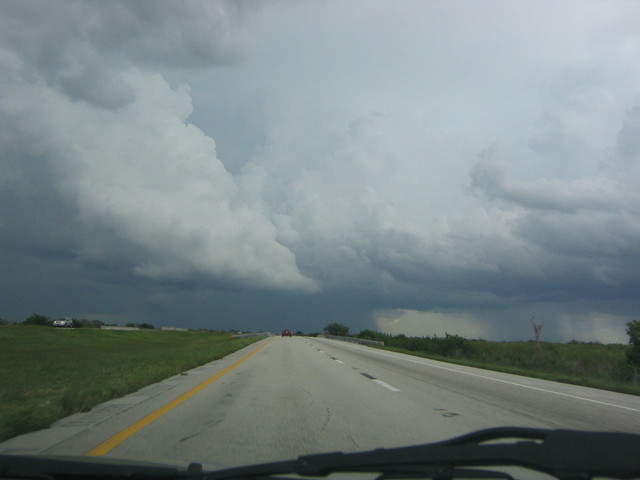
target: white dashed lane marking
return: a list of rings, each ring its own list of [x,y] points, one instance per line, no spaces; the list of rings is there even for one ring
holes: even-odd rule
[[[399,392],[400,390],[378,379],[374,379],[373,382],[391,391],[395,392]]]
[[[364,372],[361,372],[361,376],[362,375],[371,380],[375,383],[393,392],[399,392],[401,391],[397,388]],[[335,362],[344,366],[345,362],[340,360],[333,356],[327,355]],[[324,351],[312,345],[319,353],[325,353]]]
[[[372,380],[375,383],[391,391],[396,392],[400,392],[400,390],[376,378],[369,374],[362,372],[361,371],[361,375]]]

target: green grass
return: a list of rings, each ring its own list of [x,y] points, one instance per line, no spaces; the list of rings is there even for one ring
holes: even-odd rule
[[[640,395],[640,386],[631,380],[631,369],[627,363],[625,354],[629,347],[625,345],[611,345],[580,343],[563,344],[546,342],[541,342],[539,347],[533,342],[493,342],[477,340],[470,340],[470,347],[468,353],[456,357],[437,355],[422,351],[396,347],[381,347],[386,349],[458,364],[579,385],[631,394]]]
[[[86,411],[104,401],[121,396],[168,377],[222,357],[264,337],[230,339],[228,334],[190,331],[117,331],[86,329],[57,329],[49,327],[6,325],[0,327],[0,441],[34,430],[45,428],[61,417],[80,411]]]

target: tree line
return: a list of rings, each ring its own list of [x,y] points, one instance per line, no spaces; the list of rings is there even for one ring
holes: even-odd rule
[[[21,322],[22,325],[33,326],[53,326],[54,319],[51,318],[45,315],[35,313],[30,316]],[[73,326],[75,328],[100,328],[103,326],[118,326],[115,324],[109,324],[99,320],[91,319],[80,319],[72,318]],[[149,323],[126,323],[126,327],[146,329],[154,329],[155,327]],[[12,323],[4,319],[0,319],[0,325],[6,325]]]

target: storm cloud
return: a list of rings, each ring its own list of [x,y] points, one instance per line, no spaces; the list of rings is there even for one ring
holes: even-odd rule
[[[640,285],[640,61],[640,8],[628,2],[393,2],[167,2],[0,2],[0,246],[5,270],[1,316],[18,321],[36,311],[47,314],[213,328],[320,330],[329,322],[415,334],[456,333],[493,339],[528,338],[530,316],[547,317],[545,332],[551,339],[624,341],[624,323],[637,314]]]

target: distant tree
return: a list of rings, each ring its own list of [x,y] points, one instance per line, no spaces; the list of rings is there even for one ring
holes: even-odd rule
[[[147,323],[138,323],[140,324],[132,323],[128,323],[124,326],[131,328],[148,329],[152,329],[156,328],[151,324]]]
[[[544,322],[540,324],[536,323],[534,315],[530,320],[534,330],[534,334],[537,348],[539,349],[540,346],[539,341],[540,343],[541,332],[543,328],[544,324]]]
[[[629,343],[631,344],[631,348],[626,353],[628,362],[635,367],[640,367],[640,320],[634,320],[627,323],[627,327],[626,332],[629,337]]]
[[[48,326],[52,326],[52,321],[49,317],[35,313],[23,321],[23,325],[31,325]]]
[[[12,323],[8,320],[0,318],[0,325],[8,325]]]
[[[369,329],[365,329],[358,334],[358,338],[369,339],[369,340],[380,341],[388,342],[390,335],[374,331]]]
[[[349,329],[347,326],[337,323],[332,323],[328,325],[322,330],[328,335],[341,336],[349,336]]]

